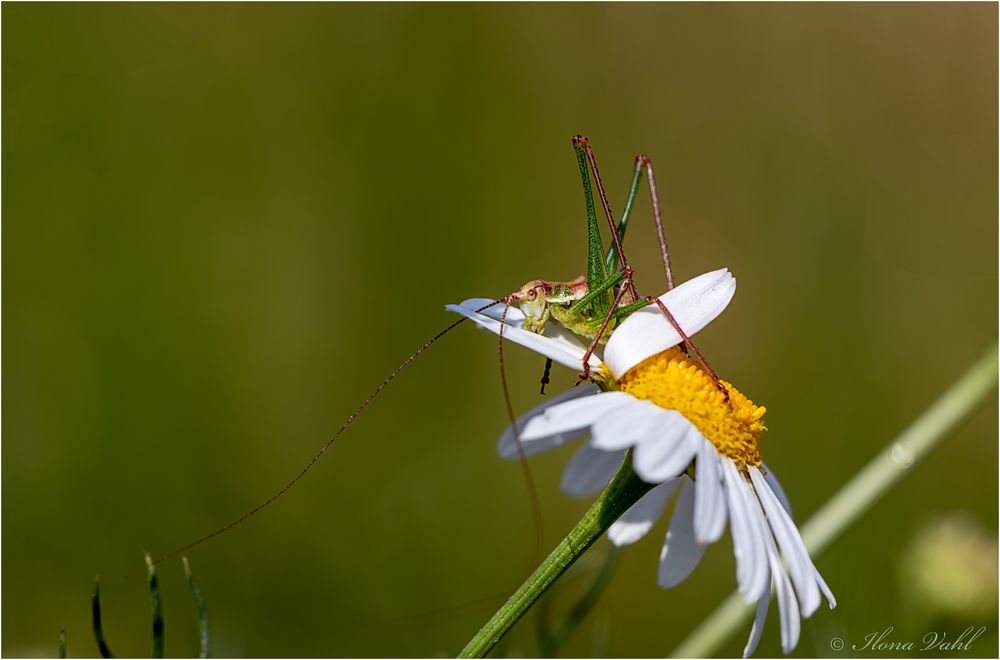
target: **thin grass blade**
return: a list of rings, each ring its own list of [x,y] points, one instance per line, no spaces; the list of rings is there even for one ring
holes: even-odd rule
[[[102,658],[113,658],[115,657],[108,646],[104,637],[102,625],[102,621],[100,599],[100,578],[96,577],[92,600],[92,624],[95,640]]]
[[[153,633],[152,658],[164,658],[164,624],[162,610],[162,601],[159,590],[159,583],[154,564],[148,552],[145,556],[152,607],[152,629]]]
[[[203,598],[199,588],[193,578],[188,558],[182,555],[182,560],[186,577],[197,609],[199,621],[199,637],[200,641],[199,658],[206,658],[210,657],[211,651],[211,640],[206,611]]]

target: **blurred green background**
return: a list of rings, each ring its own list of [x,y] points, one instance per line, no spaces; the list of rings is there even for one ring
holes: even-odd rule
[[[740,288],[727,313],[699,335],[699,345],[720,373],[769,410],[764,456],[786,487],[801,523],[980,355],[997,334],[997,5],[76,5],[3,6],[3,655],[55,655],[58,627],[67,627],[70,655],[94,656],[88,609],[93,575],[104,576],[106,633],[117,654],[148,654],[148,599],[142,579],[122,580],[146,551],[162,554],[254,506],[296,472],[347,415],[404,357],[452,319],[442,306],[469,296],[502,296],[530,278],[570,279],[585,268],[584,208],[569,138],[578,131],[592,137],[615,210],[620,211],[636,153],[654,158],[678,278],[728,265]],[[494,338],[462,326],[395,381],[297,489],[255,520],[190,553],[221,656],[454,655],[500,603],[500,599],[442,611],[517,586],[531,557],[531,518],[519,467],[495,457],[495,440],[505,424]],[[852,641],[894,625],[898,641],[978,623],[974,615],[928,613],[899,567],[926,522],[959,513],[995,541],[984,550],[996,564],[997,406],[991,402],[816,561],[841,603],[805,622],[796,655],[851,656],[829,649],[833,635]],[[731,543],[720,541],[685,585],[667,592],[654,585],[663,525],[626,553],[610,588],[561,653],[565,655],[663,656],[735,586]],[[557,492],[568,449],[534,459],[549,548],[588,505]],[[197,628],[179,561],[162,565],[168,654],[194,654]],[[664,289],[645,190],[627,244],[642,292]],[[518,411],[536,403],[542,359],[511,347],[507,369]],[[530,614],[501,651],[512,655],[537,653]],[[964,656],[997,653],[995,595],[987,633]],[[557,619],[588,580],[568,581],[552,606]],[[758,655],[780,654],[774,612]],[[552,391],[569,386],[576,374],[556,367]],[[749,627],[719,651],[738,655]]]

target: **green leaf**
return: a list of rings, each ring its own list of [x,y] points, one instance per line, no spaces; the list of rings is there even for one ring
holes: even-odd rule
[[[99,576],[95,580],[95,584],[92,599],[92,625],[95,639],[102,658],[111,658],[115,657],[109,648],[105,640],[102,625],[100,598],[100,580]]]

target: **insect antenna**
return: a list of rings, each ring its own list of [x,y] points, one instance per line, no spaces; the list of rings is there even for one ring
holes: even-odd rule
[[[510,397],[507,383],[503,352],[504,338],[503,333],[506,317],[511,305],[509,296],[505,301],[504,311],[501,315],[498,337],[498,357],[500,378],[504,401],[516,449],[527,487],[532,510],[533,524],[533,550],[526,573],[529,573],[542,555],[542,546],[544,531],[541,507],[537,489],[529,464],[520,439],[520,434]]]
[[[368,396],[346,419],[340,427],[321,447],[295,476],[260,504],[223,526],[189,543],[167,553],[152,561],[150,565],[155,565],[184,553],[197,546],[229,531],[268,507],[299,482],[311,469],[334,443],[353,423],[357,418],[394,378],[435,342],[467,319],[463,317],[449,325],[431,338],[407,358],[380,384]],[[497,300],[475,311],[483,311],[504,301]]]

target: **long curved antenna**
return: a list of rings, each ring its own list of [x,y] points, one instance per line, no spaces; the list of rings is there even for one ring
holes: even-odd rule
[[[266,508],[283,495],[308,473],[314,465],[382,390],[404,369],[422,353],[444,335],[465,321],[463,317],[443,329],[426,342],[398,366],[351,414],[331,438],[316,452],[299,473],[263,502],[247,512],[223,526],[207,534],[152,561],[150,565],[155,565],[179,555],[215,537],[227,532]],[[504,301],[498,300],[477,310],[482,311]]]
[[[506,316],[511,304],[509,297],[505,301],[505,307],[501,316],[498,337],[498,347],[499,371],[504,401],[516,448],[519,462],[522,468],[529,495],[533,518],[533,550],[526,573],[530,573],[537,561],[542,555],[542,545],[544,533],[543,518],[537,488],[525,453],[520,438],[520,434],[510,398],[505,371],[503,348],[503,332]]]

